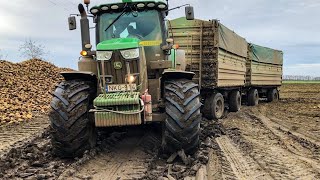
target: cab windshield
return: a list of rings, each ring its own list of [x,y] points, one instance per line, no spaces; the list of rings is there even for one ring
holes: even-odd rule
[[[100,18],[100,25],[99,30],[100,42],[106,40],[117,38],[137,38],[141,40],[162,40],[162,36],[160,24],[160,17],[158,11],[154,10],[148,10],[150,11],[134,12],[130,12],[126,13],[119,19],[105,32],[106,28],[122,13],[111,13],[113,14],[108,13],[102,14]]]

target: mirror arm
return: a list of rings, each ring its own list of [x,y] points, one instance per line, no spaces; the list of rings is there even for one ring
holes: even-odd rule
[[[165,12],[168,12],[176,9],[180,9],[181,7],[190,6],[190,4],[183,4],[185,5],[178,6],[174,8],[166,10]]]

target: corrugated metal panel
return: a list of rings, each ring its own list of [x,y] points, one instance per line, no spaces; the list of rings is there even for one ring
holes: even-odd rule
[[[246,58],[241,57],[227,52],[223,50],[219,49],[218,60],[218,78],[217,87],[228,87],[239,86],[243,86],[245,85],[246,65]]]
[[[132,115],[119,114],[108,112],[96,112],[95,115],[95,123],[96,127],[106,127],[123,126],[136,125],[140,125],[142,122],[141,117],[141,113]]]
[[[252,62],[247,64],[248,69],[247,74],[247,81],[246,85],[248,86],[252,85],[253,86],[259,86],[268,85],[272,86],[275,85],[277,86],[282,84],[282,73],[283,69],[282,65],[275,65],[263,63],[253,62],[255,61],[249,61]]]
[[[246,55],[243,57],[219,48],[219,39],[223,41],[222,35],[228,34],[234,36],[238,36],[234,33],[228,31],[231,31],[223,26],[218,26],[216,21],[204,21],[200,20],[188,21],[180,18],[172,21],[172,31],[175,43],[179,44],[180,48],[186,51],[187,70],[191,71],[195,73],[194,81],[200,83],[202,88],[228,87],[235,86],[243,86],[245,82],[246,67]],[[245,50],[240,50],[247,53],[247,44],[243,38],[239,37],[236,41],[241,43]],[[235,47],[233,46],[228,46],[227,42],[222,43],[224,48],[229,47]],[[222,33],[221,37],[217,34]]]

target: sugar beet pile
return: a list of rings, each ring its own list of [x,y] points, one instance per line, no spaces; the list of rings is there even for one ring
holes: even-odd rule
[[[33,115],[38,112],[41,113],[47,113],[50,107],[51,96],[56,84],[62,80],[62,76],[58,73],[62,71],[72,71],[69,69],[59,68],[49,62],[33,59],[18,63],[13,63],[1,60],[0,65],[0,124],[7,123],[16,123],[32,119]]]

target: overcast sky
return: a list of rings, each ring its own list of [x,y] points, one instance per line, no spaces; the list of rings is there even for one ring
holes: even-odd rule
[[[286,75],[305,75],[320,76],[320,35],[319,31],[320,27],[320,0],[222,0],[170,0],[172,7],[184,3],[191,3],[195,8],[196,18],[205,20],[214,19],[219,19],[225,25],[243,37],[249,42],[278,49],[283,50],[285,62],[284,67]],[[3,3],[0,8],[0,53],[6,55],[8,60],[16,62],[24,60],[19,54],[19,46],[27,39],[32,39],[46,46],[50,53],[47,58],[47,60],[61,67],[77,68],[77,60],[81,49],[79,28],[75,31],[68,31],[67,19],[70,13],[77,13],[77,5],[82,0],[11,0]],[[180,17],[184,15],[184,9],[179,9],[169,14],[170,19]],[[92,5],[98,4],[102,2],[110,2],[110,0],[91,0]]]

